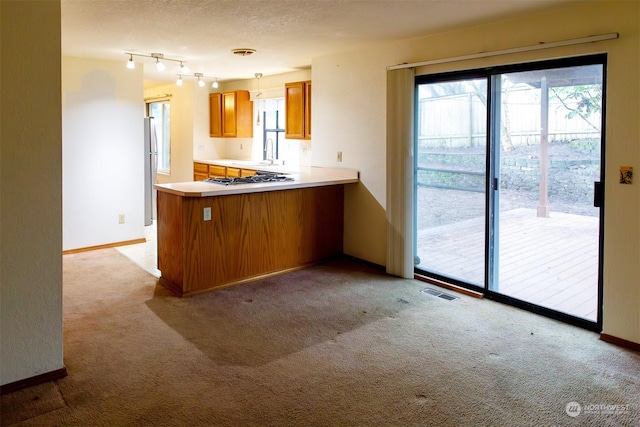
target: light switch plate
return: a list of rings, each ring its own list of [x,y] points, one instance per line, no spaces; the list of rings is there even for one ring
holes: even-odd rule
[[[204,221],[210,221],[211,219],[211,207],[205,207],[203,210],[203,217]]]

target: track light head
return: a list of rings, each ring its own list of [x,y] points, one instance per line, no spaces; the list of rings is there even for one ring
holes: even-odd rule
[[[135,68],[135,64],[133,60],[133,56],[134,55],[130,54],[130,57],[128,61],[127,62],[127,68],[129,69],[133,69]]]
[[[197,77],[198,81],[199,88],[200,87],[204,87],[205,83],[201,78],[203,77],[203,73],[194,73],[194,76]]]

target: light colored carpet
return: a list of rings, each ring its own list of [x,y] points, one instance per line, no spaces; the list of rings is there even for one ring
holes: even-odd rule
[[[368,267],[346,260],[337,260],[292,273],[210,293],[179,299],[157,285],[156,279],[113,248],[64,256],[64,351],[68,377],[50,383],[2,396],[2,425],[45,426],[563,426],[640,426],[640,354],[599,341],[599,335],[494,302],[458,295],[459,299],[451,302],[419,291],[432,285],[388,276]],[[581,413],[574,417],[567,415],[565,406],[573,401],[580,403]]]

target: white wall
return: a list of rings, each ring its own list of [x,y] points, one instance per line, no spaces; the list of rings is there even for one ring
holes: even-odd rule
[[[0,168],[0,315],[0,384],[4,385],[27,378],[63,369],[62,312],[62,161],[60,58],[61,54],[60,1],[7,2],[3,0],[0,4],[0,84],[3,92],[0,98],[1,123]]]
[[[144,238],[144,175],[143,122],[144,112],[142,67],[133,70],[127,69],[122,62],[64,57],[62,70],[63,176],[64,219],[63,224],[63,248],[67,250],[108,244]],[[119,214],[125,214],[125,224],[119,224]]]
[[[380,264],[386,264],[386,219],[385,215],[386,185],[385,155],[386,149],[386,66],[435,59],[536,44],[540,41],[554,41],[612,32],[620,32],[619,40],[462,62],[455,62],[422,69],[422,74],[476,68],[489,65],[531,61],[602,52],[608,52],[605,217],[604,246],[604,333],[635,342],[640,342],[640,188],[636,185],[621,185],[617,183],[617,172],[620,165],[640,166],[640,2],[611,1],[569,5],[553,11],[401,42],[381,45],[371,49],[313,59],[313,107],[314,133],[313,165],[336,166],[335,158],[337,149],[343,151],[343,166],[361,170],[361,184],[347,188],[345,199],[345,253]]]

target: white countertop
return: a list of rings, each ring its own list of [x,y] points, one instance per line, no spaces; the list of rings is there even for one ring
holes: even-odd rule
[[[282,190],[354,183],[359,182],[358,171],[349,169],[310,167],[291,167],[262,165],[258,166],[256,162],[246,163],[244,167],[238,164],[244,161],[232,160],[193,160],[196,162],[243,168],[278,172],[286,174],[295,181],[289,181],[247,184],[225,185],[201,181],[160,184],[155,185],[156,190],[188,197],[206,197]]]

